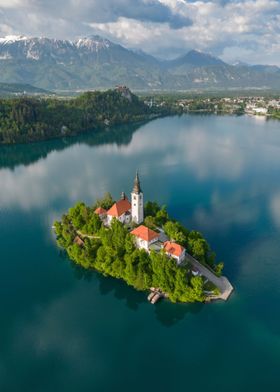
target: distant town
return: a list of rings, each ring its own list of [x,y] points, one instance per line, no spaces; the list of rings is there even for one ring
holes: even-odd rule
[[[166,95],[157,95],[146,98],[144,102],[151,108],[155,106],[162,108],[166,107],[167,108],[173,107],[173,109],[183,113],[200,112],[220,114],[236,114],[240,115],[244,114],[280,118],[280,97],[258,96],[243,96],[221,97],[209,97],[206,92],[205,95],[184,98],[179,97],[175,94]]]

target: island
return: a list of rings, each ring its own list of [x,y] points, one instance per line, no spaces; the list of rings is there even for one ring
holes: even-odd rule
[[[130,201],[123,191],[120,199],[114,203],[112,196],[108,193],[91,207],[87,206],[82,202],[77,203],[74,207],[70,208],[67,214],[63,215],[61,221],[55,221],[53,227],[55,231],[58,245],[64,249],[73,262],[86,269],[93,269],[105,275],[124,280],[129,285],[140,291],[150,291],[148,298],[151,303],[155,303],[159,298],[164,297],[173,302],[204,302],[219,299],[227,300],[234,289],[226,277],[222,276],[223,263],[215,261],[215,256],[206,240],[199,232],[186,229],[180,222],[170,218],[165,206],[160,207],[158,203],[149,201],[144,205],[144,196],[140,183],[138,171],[135,177]]]

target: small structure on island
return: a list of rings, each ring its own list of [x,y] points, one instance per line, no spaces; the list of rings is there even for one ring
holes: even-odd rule
[[[144,204],[143,193],[141,189],[138,171],[136,173],[136,177],[135,177],[133,190],[131,194],[132,214],[132,221],[137,224],[141,224],[144,220]]]
[[[143,225],[142,225],[131,231],[131,233],[135,238],[135,242],[137,247],[141,249],[146,249],[144,250],[149,251],[150,246],[157,241],[158,241],[159,237],[159,233],[158,233]]]
[[[107,212],[104,208],[100,207],[98,207],[95,211],[94,210],[95,214],[99,215],[100,219],[102,220],[107,216]]]
[[[77,235],[74,240],[74,243],[81,247],[83,247],[85,244],[83,240]]]
[[[186,251],[184,247],[174,242],[168,241],[166,241],[163,246],[163,248],[167,255],[175,259],[178,265],[185,259]]]

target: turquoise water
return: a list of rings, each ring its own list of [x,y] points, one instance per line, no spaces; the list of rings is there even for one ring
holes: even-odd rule
[[[103,135],[92,135],[25,146],[1,147],[0,152],[0,302],[0,391],[101,391],[216,391],[226,387],[226,391],[279,391],[280,329],[279,303],[280,293],[280,123],[251,117],[222,117],[197,115],[161,119],[139,126],[118,128]],[[136,168],[139,168],[145,197],[168,205],[169,212],[189,227],[203,231],[219,258],[225,262],[225,272],[236,289],[229,302],[204,305],[173,305],[165,301],[151,307],[143,293],[138,293],[121,282],[92,273],[85,273],[71,264],[56,247],[50,228],[53,221],[80,199],[90,203],[108,190],[117,198],[121,191],[130,192]]]

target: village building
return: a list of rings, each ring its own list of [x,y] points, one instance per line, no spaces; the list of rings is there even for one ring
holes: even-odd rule
[[[142,225],[131,231],[131,235],[133,235],[135,239],[135,243],[137,247],[141,249],[146,249],[144,250],[149,251],[150,246],[154,243],[158,241],[159,239],[160,234],[143,225]]]
[[[174,242],[168,241],[166,241],[163,246],[164,251],[165,251],[168,256],[173,258],[176,260],[177,264],[179,264],[184,260],[185,256],[185,248],[182,246]]]

